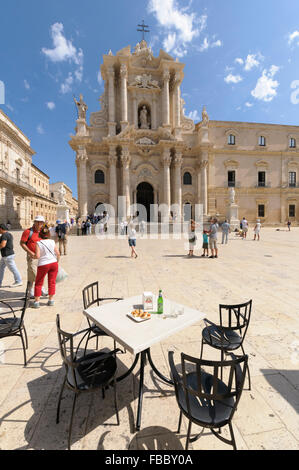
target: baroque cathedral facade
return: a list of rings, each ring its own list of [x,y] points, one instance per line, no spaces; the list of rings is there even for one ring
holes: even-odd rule
[[[78,115],[75,135],[71,137],[70,145],[76,154],[79,209],[79,214],[82,218],[94,213],[100,204],[109,204],[114,208],[115,216],[120,215],[119,196],[124,196],[125,206],[122,210],[122,216],[136,213],[129,208],[134,204],[141,204],[145,206],[148,218],[151,204],[163,205],[163,214],[168,217],[175,214],[179,221],[195,215],[195,206],[201,203],[204,216],[227,217],[230,197],[230,188],[234,188],[240,218],[244,217],[253,222],[259,217],[264,224],[284,224],[288,219],[295,222],[299,219],[299,189],[298,182],[299,160],[299,127],[295,126],[219,121],[210,121],[207,110],[203,108],[201,122],[197,123],[184,115],[184,102],[181,96],[181,84],[184,77],[184,65],[161,49],[158,57],[154,57],[151,49],[143,39],[132,52],[130,45],[113,55],[111,51],[102,58],[101,74],[106,87],[100,100],[101,110],[90,113],[90,124],[86,120],[87,106],[82,97],[77,101]]]

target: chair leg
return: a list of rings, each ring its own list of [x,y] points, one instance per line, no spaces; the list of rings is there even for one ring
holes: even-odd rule
[[[221,350],[221,362],[225,361],[224,360],[224,352],[222,348]],[[223,379],[223,367],[221,367],[221,382]]]
[[[237,450],[234,434],[232,425],[233,424],[229,423],[229,427],[231,436],[231,442],[234,450]]]
[[[190,419],[189,422],[187,436],[186,445],[185,450],[188,450],[190,438],[191,430],[192,422]]]
[[[24,325],[23,327],[25,338],[26,349],[28,349],[28,339],[25,327]]]
[[[200,359],[202,359],[203,350],[204,342],[204,341],[202,337],[201,351],[200,355]]]
[[[251,379],[250,375],[249,366],[247,362],[247,371],[248,379],[249,387],[248,389],[250,392],[251,388]],[[244,355],[245,355],[245,352],[243,347],[241,344],[241,348]]]
[[[72,449],[71,448],[71,438],[72,432],[73,420],[75,408],[77,397],[77,393],[75,393],[73,403],[71,418],[70,423],[69,429],[68,446],[68,450]]]
[[[65,387],[66,377],[65,377],[61,388],[58,401],[56,417],[56,424],[60,423],[59,422],[60,410],[61,401],[64,388]]]
[[[98,336],[96,336],[96,350],[98,350],[98,345],[99,339],[98,341]]]
[[[20,331],[20,336],[22,343],[23,348],[24,360],[24,368],[27,364],[26,357],[26,349],[23,336],[22,331],[21,329]]]
[[[180,411],[179,422],[178,427],[177,434],[179,434],[181,429],[182,415],[182,411]]]
[[[114,400],[116,413],[117,421],[117,425],[120,425],[119,413],[118,411],[117,394],[117,383],[115,377],[113,382],[114,394]]]

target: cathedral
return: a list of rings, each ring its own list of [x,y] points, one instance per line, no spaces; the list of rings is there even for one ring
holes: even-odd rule
[[[90,123],[86,121],[87,106],[81,94],[80,101],[75,100],[78,111],[75,134],[69,144],[76,154],[79,209],[79,216],[83,218],[94,213],[101,204],[109,204],[114,208],[115,216],[133,215],[132,204],[143,204],[149,221],[151,204],[158,204],[156,219],[161,220],[160,206],[168,220],[175,216],[178,221],[195,216],[195,206],[201,205],[204,217],[216,216],[221,219],[228,217],[228,209],[230,202],[230,190],[234,187],[234,202],[238,208],[239,218],[245,217],[252,223],[258,218],[265,224],[284,224],[289,220],[296,223],[299,218],[299,189],[298,184],[299,152],[297,146],[299,139],[299,126],[291,126],[240,122],[210,121],[206,108],[202,109],[202,121],[196,124],[184,114],[184,102],[181,96],[181,86],[184,76],[184,65],[161,49],[157,58],[145,41],[141,40],[132,52],[130,45],[114,55],[111,51],[102,58],[101,73],[105,86],[104,92],[100,99],[101,110],[90,113]],[[124,206],[121,213],[119,196],[123,196]]]

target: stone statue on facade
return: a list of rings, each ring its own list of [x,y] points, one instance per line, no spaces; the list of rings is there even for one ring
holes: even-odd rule
[[[202,125],[204,126],[208,126],[209,122],[209,118],[208,114],[206,110],[206,109],[205,105],[203,108],[202,115]]]
[[[149,129],[148,117],[148,113],[145,105],[144,105],[141,110],[140,113],[140,128],[143,129]]]
[[[86,112],[88,108],[86,104],[83,100],[83,97],[81,93],[80,95],[80,101],[77,101],[75,97],[74,100],[74,101],[77,107],[78,113],[78,115],[79,119],[83,119],[86,120]]]

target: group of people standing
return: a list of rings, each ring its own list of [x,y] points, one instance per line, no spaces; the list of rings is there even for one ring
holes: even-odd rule
[[[32,308],[40,308],[40,297],[49,295],[47,306],[54,306],[54,297],[56,289],[56,279],[58,271],[58,263],[61,255],[66,255],[67,240],[67,236],[69,229],[69,224],[65,221],[57,220],[57,227],[47,225],[44,216],[36,216],[32,227],[25,230],[21,235],[20,245],[25,252],[27,257],[27,279],[29,283],[30,293],[34,300]],[[13,237],[6,225],[0,224],[0,247],[1,251],[0,272],[0,287],[2,287],[4,272],[6,267],[11,271],[14,277],[14,282],[10,287],[22,286],[22,279],[15,262],[15,255],[13,245]],[[48,275],[48,293],[43,287],[44,280],[46,275]],[[60,246],[58,250],[56,243]]]

